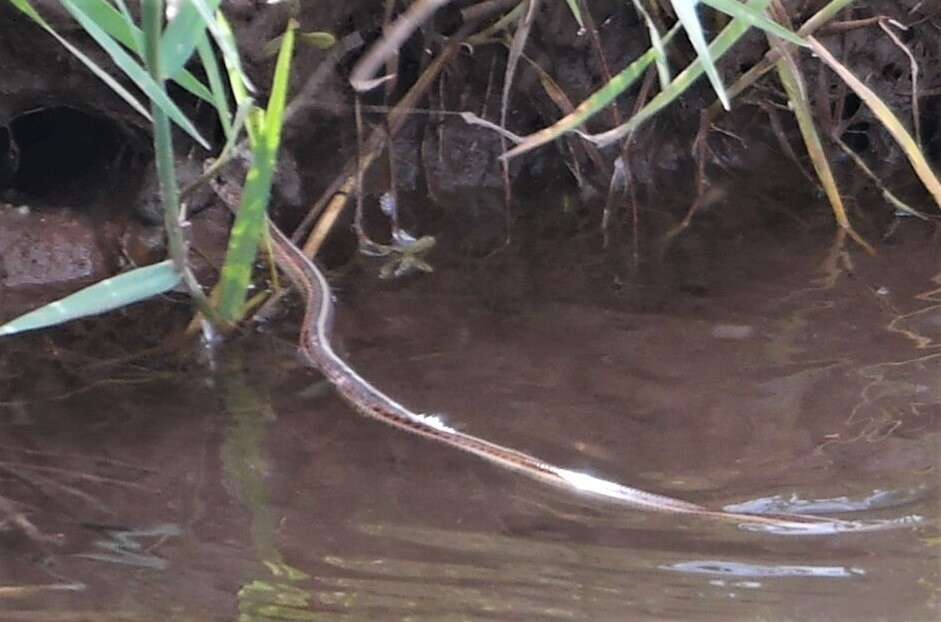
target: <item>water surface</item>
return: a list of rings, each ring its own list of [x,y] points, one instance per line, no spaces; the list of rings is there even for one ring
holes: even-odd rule
[[[358,417],[295,357],[291,326],[240,337],[212,356],[156,356],[117,361],[125,352],[104,345],[113,331],[154,330],[140,321],[170,308],[158,305],[113,318],[107,330],[94,323],[1,343],[0,363],[0,488],[54,543],[36,544],[8,525],[0,534],[0,619],[9,620],[937,620],[940,546],[936,484],[941,413],[941,258],[936,241],[916,233],[883,248],[875,259],[836,245],[827,233],[754,249],[750,256],[714,260],[708,289],[677,288],[647,312],[606,292],[577,297],[540,293],[509,309],[459,286],[446,268],[418,282],[340,288],[339,349],[374,383],[420,412],[439,413],[453,426],[575,469],[714,507],[831,512],[850,518],[927,517],[919,526],[882,532],[815,537],[781,537],[703,521],[625,511],[551,490],[463,454]]]

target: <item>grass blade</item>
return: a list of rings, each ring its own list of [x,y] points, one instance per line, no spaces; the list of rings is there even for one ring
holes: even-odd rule
[[[801,47],[808,47],[807,42],[798,35],[779,24],[767,18],[762,11],[755,10],[739,3],[738,0],[701,0],[702,3],[730,16],[739,19],[752,26]]]
[[[80,50],[57,33],[34,9],[27,0],[10,0],[13,6],[29,17],[51,35],[73,55],[77,58],[135,110],[147,119],[151,120],[150,114],[137,98]]]
[[[578,4],[578,0],[566,0],[569,9],[572,15],[575,19],[578,24],[580,29],[583,30],[585,28],[579,5]]]
[[[500,158],[511,158],[554,140],[563,134],[577,128],[612,102],[642,76],[649,65],[656,60],[658,52],[652,47],[609,81],[606,85],[597,91],[579,105],[575,110],[552,125],[527,136],[515,147],[504,154]],[[662,39],[665,46],[679,31],[681,26],[677,23]]]
[[[898,118],[876,93],[870,89],[832,55],[829,50],[813,37],[809,37],[808,41],[814,53],[840,77],[871,110],[900,146],[925,188],[930,192],[939,208],[941,208],[941,184],[918,145]]]
[[[120,12],[105,0],[72,0],[76,6],[84,12],[112,37],[140,57],[143,56],[143,41],[141,31],[133,21],[122,1],[120,5]],[[196,96],[209,103],[213,103],[212,95],[206,87],[187,70],[178,71],[173,78],[180,86]]]
[[[164,77],[171,78],[179,72],[190,58],[199,41],[203,36],[206,26],[194,4],[190,2],[184,2],[181,6],[176,16],[166,27],[161,38],[160,47],[160,65]],[[208,12],[211,16],[218,7],[220,0],[204,0]]]
[[[856,0],[831,0],[828,4],[821,8],[805,22],[801,25],[796,34],[805,38],[815,32],[833,19],[845,8]],[[777,58],[776,51],[771,51],[758,63],[753,66],[738,78],[728,91],[733,98],[763,76],[773,67],[773,63]]]
[[[814,122],[803,76],[791,50],[779,39],[769,37],[771,45],[779,49],[781,56],[776,63],[779,77],[787,95],[791,109],[798,123],[799,130],[819,181],[824,190],[838,225],[843,229],[870,254],[875,254],[874,250],[855,230],[850,223],[825,150]]]
[[[0,336],[57,325],[74,319],[102,313],[140,301],[173,289],[181,280],[170,259],[156,264],[135,269],[101,281],[72,294],[19,317],[5,324],[0,327]]]
[[[240,64],[233,64],[228,56],[223,55],[223,59],[229,79],[229,86],[236,104],[240,108],[252,99],[247,87],[247,78],[243,75]],[[250,143],[254,143],[263,126],[264,118],[264,112],[257,109],[251,109],[245,127]],[[230,25],[222,12],[217,12],[217,25],[223,36],[235,41]]]
[[[222,53],[227,66],[234,70],[240,81],[248,91],[254,92],[255,89],[242,67],[234,36],[225,18],[220,11],[214,10],[218,5],[218,0],[208,0],[215,5],[211,8],[206,0],[190,0],[191,5],[202,19],[203,23],[209,30]]]
[[[297,24],[292,18],[283,37],[264,121],[253,147],[253,161],[247,176],[240,207],[232,231],[221,279],[222,291],[220,298],[219,312],[224,320],[235,322],[240,318],[251,279],[251,273],[261,238],[265,230],[267,210],[281,137],[295,38],[294,34]]]
[[[392,78],[394,75],[387,75],[376,78],[376,74],[398,51],[415,30],[426,21],[439,8],[446,4],[451,0],[415,0],[385,31],[383,37],[374,43],[355,65],[349,79],[350,83],[355,91],[362,92],[370,90]]]
[[[60,0],[61,3],[91,37],[99,44],[126,76],[130,79],[159,107],[182,129],[195,140],[208,149],[209,145],[189,120],[146,71],[119,44],[78,7],[74,0]]]
[[[661,38],[656,24],[644,7],[642,0],[633,0],[633,4],[636,12],[641,16],[647,27],[652,47],[656,50],[657,54],[656,62],[661,89],[666,89],[672,78],[666,53],[663,39]]]
[[[197,43],[197,52],[209,82],[213,104],[227,141],[232,139],[233,132],[232,125],[232,118],[228,94],[215,56],[205,30]]]
[[[142,58],[143,43],[142,34],[123,5],[120,12],[104,0],[73,0],[74,3],[93,19],[105,32]],[[172,74],[172,79],[185,89],[194,95],[212,104],[212,95],[206,87],[187,70],[177,70]]]
[[[83,12],[112,37],[139,55],[142,48],[141,33],[129,16],[121,12],[105,0],[73,0],[74,5]]]
[[[671,103],[691,86],[704,73],[704,67],[698,58],[693,62],[675,78],[668,89],[662,91],[627,122],[616,128],[600,134],[592,135],[579,132],[582,137],[601,146],[607,145],[619,140]],[[750,27],[738,18],[732,20],[710,44],[711,53],[716,58],[720,57],[738,41]],[[747,6],[759,10],[765,9],[771,0],[749,0]]]
[[[730,102],[714,62],[710,47],[707,43],[696,10],[697,0],[670,0],[678,19],[682,24],[703,68],[719,99],[726,110],[730,110]]]

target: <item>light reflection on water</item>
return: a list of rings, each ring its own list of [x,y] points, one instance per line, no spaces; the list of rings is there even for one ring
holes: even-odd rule
[[[911,266],[937,266],[937,250],[923,249],[922,261],[861,263],[856,280],[832,276],[821,282],[813,260],[778,271],[742,291],[732,288],[696,303],[696,313],[640,314],[581,304],[542,304],[510,316],[475,307],[462,297],[374,293],[366,306],[342,308],[339,329],[356,365],[378,385],[418,410],[446,412],[448,425],[528,451],[572,468],[710,506],[744,511],[837,513],[841,518],[875,520],[918,514],[928,517],[926,524],[882,532],[787,538],[699,520],[619,510],[549,489],[448,449],[357,417],[297,364],[290,341],[255,334],[225,348],[215,373],[189,362],[132,363],[94,373],[76,361],[32,359],[27,375],[1,353],[0,381],[18,380],[16,395],[4,396],[0,449],[2,495],[22,501],[27,515],[46,533],[63,535],[64,544],[36,546],[9,529],[0,532],[0,619],[41,619],[45,611],[63,619],[136,620],[539,620],[936,619],[938,572],[938,422],[941,415],[941,311],[931,274],[915,274]],[[893,299],[856,285],[864,280],[894,283]]]

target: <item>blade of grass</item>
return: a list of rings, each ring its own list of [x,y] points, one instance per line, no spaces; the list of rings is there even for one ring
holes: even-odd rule
[[[252,99],[246,85],[245,77],[241,75],[240,65],[231,64],[229,56],[223,55],[223,59],[229,79],[228,83],[237,106],[241,107]],[[253,109],[249,115],[245,127],[250,143],[254,143],[263,126],[264,120],[264,112],[258,109]],[[231,27],[222,12],[218,12],[216,17],[218,22],[217,26],[222,32],[224,36],[234,40]]]
[[[263,124],[255,142],[252,146],[253,158],[246,180],[241,203],[232,231],[221,278],[222,292],[220,297],[219,312],[224,319],[234,322],[240,319],[251,278],[251,274],[260,241],[266,226],[267,208],[280,145],[295,38],[294,34],[298,24],[292,18],[283,37]]]
[[[161,38],[160,47],[162,77],[171,78],[177,74],[191,57],[196,46],[206,30],[206,25],[201,18],[196,6],[190,2],[186,2],[181,5],[178,13],[166,27]],[[220,0],[203,0],[206,9],[210,15],[214,13],[218,7]]]
[[[109,35],[101,28],[71,0],[60,0],[62,5],[111,58],[122,72],[130,79],[147,95],[150,100],[166,114],[182,129],[201,145],[208,149],[208,143],[177,106],[157,84],[151,76]]]
[[[807,43],[802,37],[783,26],[767,18],[762,11],[755,10],[734,0],[701,0],[702,3],[730,16],[739,19],[748,24],[800,47],[808,47]]]
[[[573,114],[568,115],[551,126],[527,136],[515,147],[503,154],[500,158],[511,158],[551,141],[566,131],[574,130],[611,102],[640,77],[655,57],[656,51],[652,48],[578,106]],[[624,124],[606,132],[595,135],[578,132],[583,138],[604,146],[621,139],[659,111],[671,103],[691,86],[703,73],[702,63],[697,58],[671,82],[669,87],[661,92]],[[713,41],[710,46],[716,57],[722,56],[748,29],[748,25],[734,18]],[[748,8],[762,11],[771,0],[749,0]],[[664,37],[664,45],[679,31],[679,22]]]
[[[119,42],[142,58],[143,54],[143,46],[142,33],[135,23],[123,2],[119,2],[120,12],[105,0],[73,0],[74,3],[99,25],[102,29]],[[179,71],[173,78],[179,85],[194,95],[212,104],[212,96],[205,86],[188,71]]]
[[[550,126],[523,138],[521,143],[501,156],[503,158],[510,158],[552,141],[563,134],[576,128],[602,110],[633,84],[656,58],[658,52],[652,47],[614,77],[604,86],[576,107],[574,111]],[[680,31],[680,25],[676,24],[663,38],[664,46]]]
[[[875,254],[874,249],[855,231],[849,220],[826,153],[815,124],[805,84],[798,65],[791,51],[777,38],[769,36],[770,45],[778,47],[781,56],[777,63],[778,74],[789,100],[790,107],[797,121],[800,132],[818,178],[825,192],[838,225],[843,229],[870,254]]]
[[[101,28],[115,39],[139,54],[142,49],[142,40],[140,31],[129,15],[121,12],[106,0],[72,0],[75,6],[81,10]]]
[[[814,53],[840,77],[870,109],[897,142],[908,159],[922,183],[934,199],[939,208],[941,208],[941,183],[915,141],[898,118],[876,93],[863,84],[854,74],[831,54],[828,49],[813,37],[807,38]]]
[[[838,13],[856,0],[832,0],[801,25],[796,34],[806,38],[834,18]],[[779,58],[775,50],[770,50],[761,61],[742,74],[728,90],[729,94],[734,97],[758,80],[774,67],[773,63]],[[714,111],[710,108],[710,114],[714,115]]]
[[[504,15],[494,23],[483,30],[467,39],[467,43],[472,46],[483,44],[491,40],[496,34],[505,30],[518,21],[524,7],[523,3],[521,2],[510,11]]]
[[[156,264],[135,269],[101,281],[21,316],[0,326],[0,336],[57,325],[75,319],[102,313],[140,301],[173,289],[179,284],[181,278],[174,268],[170,259]]]
[[[135,110],[148,120],[152,120],[150,114],[137,98],[80,50],[57,33],[35,10],[27,0],[10,0],[14,7],[29,17],[67,49],[71,54],[77,58]]]
[[[715,64],[710,47],[707,43],[696,10],[698,0],[670,0],[678,19],[682,24],[689,40],[697,54],[698,60],[706,73],[707,77],[723,106],[726,110],[730,110],[730,102]]]
[[[915,217],[924,221],[928,221],[931,219],[926,215],[913,208],[889,190],[883,181],[877,176],[860,156],[855,152],[842,140],[838,137],[834,137],[834,140],[846,156],[852,160],[856,165],[873,183],[878,188],[882,194],[884,199],[899,213]]]
[[[248,91],[254,92],[255,88],[242,67],[234,36],[228,23],[221,11],[217,10],[211,10],[206,0],[190,0],[192,6],[202,19],[204,24],[209,30],[222,53],[227,66],[231,67],[241,82]],[[209,0],[216,3],[218,7],[217,0]]]
[[[636,12],[641,16],[646,25],[651,43],[652,48],[658,53],[655,59],[660,81],[661,89],[666,89],[672,78],[665,49],[665,44],[659,33],[657,26],[645,8],[642,0],[633,0],[633,4]]]
[[[213,104],[227,141],[232,139],[233,134],[232,117],[229,102],[229,96],[215,56],[208,38],[204,31],[197,43],[197,52],[209,82]]]
[[[584,30],[585,27],[580,8],[578,4],[578,0],[566,0],[568,7],[574,18],[578,24],[580,29]]]
[[[316,49],[323,50],[329,49],[335,45],[337,41],[334,35],[328,32],[318,31],[311,32],[299,32],[295,35],[297,44],[303,44]],[[263,47],[262,56],[267,59],[276,56],[279,52],[283,35],[279,35],[266,43]]]
[[[197,188],[203,184],[208,182],[226,166],[230,163],[236,153],[237,143],[250,111],[253,105],[251,100],[246,100],[236,112],[235,119],[231,122],[232,128],[231,133],[219,154],[208,168],[204,168],[203,174],[198,179],[193,181],[189,186],[181,190],[181,200],[185,200]]]
[[[660,92],[634,116],[625,123],[609,131],[594,135],[578,132],[584,138],[602,146],[618,141],[672,102],[690,87],[705,72],[701,61],[697,58],[674,79],[669,88]],[[713,57],[719,58],[732,47],[748,30],[750,26],[735,17],[709,45]],[[750,8],[764,9],[771,0],[749,0],[748,4]],[[512,151],[518,150],[521,145]]]

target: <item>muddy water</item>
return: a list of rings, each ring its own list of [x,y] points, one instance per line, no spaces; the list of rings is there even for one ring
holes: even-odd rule
[[[453,276],[439,270],[419,287],[341,291],[340,346],[368,378],[418,410],[441,413],[451,425],[577,469],[715,507],[833,512],[846,517],[885,518],[916,514],[927,518],[920,526],[883,532],[815,537],[785,537],[743,531],[734,526],[613,509],[551,490],[459,453],[357,417],[298,362],[288,333],[249,335],[201,362],[163,357],[116,363],[54,333],[3,345],[0,487],[53,542],[38,545],[10,528],[0,532],[0,620],[937,620],[940,547],[937,483],[941,405],[941,260],[937,241],[915,229],[873,258],[833,245],[829,232],[755,249],[753,255],[725,260],[707,292],[675,293],[655,312],[633,312],[612,303],[544,297],[507,313],[443,285]]]

